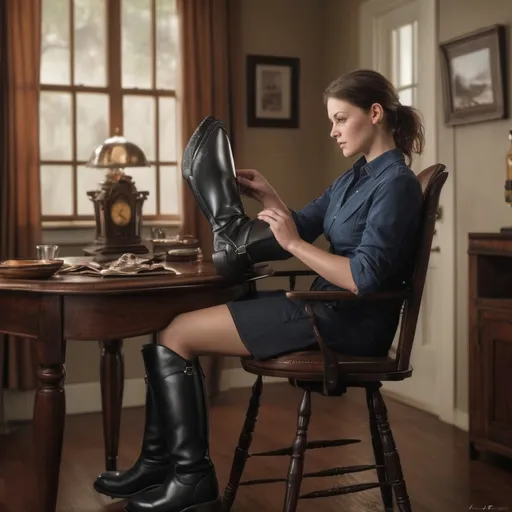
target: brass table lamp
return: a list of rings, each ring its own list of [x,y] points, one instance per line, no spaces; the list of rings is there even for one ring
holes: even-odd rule
[[[143,204],[150,192],[145,191],[138,191],[131,177],[124,173],[124,169],[150,166],[144,153],[140,147],[133,143],[126,140],[123,136],[116,134],[106,140],[94,150],[86,166],[94,168],[103,168],[107,170],[106,178],[98,190],[88,191],[87,194],[93,203],[96,227],[95,240],[94,244],[85,249],[87,254],[93,254],[96,261],[108,261],[116,259],[124,253],[145,254],[149,252],[147,246],[142,243],[141,234],[143,213],[142,215]]]

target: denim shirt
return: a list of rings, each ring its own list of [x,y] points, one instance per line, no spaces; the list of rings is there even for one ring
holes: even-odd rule
[[[292,212],[299,234],[303,240],[311,243],[323,233],[330,245],[330,252],[350,259],[350,268],[360,296],[377,290],[395,288],[401,285],[416,243],[423,201],[421,186],[414,173],[406,164],[401,150],[397,148],[388,151],[369,162],[362,156],[351,169],[336,179],[322,195],[300,210]],[[341,289],[319,276],[313,284],[312,289]]]

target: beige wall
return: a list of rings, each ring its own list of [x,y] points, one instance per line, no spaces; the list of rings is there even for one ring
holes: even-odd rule
[[[357,67],[359,58],[359,0],[240,0],[240,51],[237,62],[240,73],[237,90],[236,143],[236,163],[238,167],[254,167],[267,177],[290,206],[299,207],[320,193],[339,174],[351,164],[343,158],[328,138],[329,127],[322,100],[322,91],[329,81],[345,71]],[[456,197],[456,285],[457,289],[456,356],[457,408],[467,412],[467,233],[471,231],[496,231],[503,225],[512,224],[512,215],[503,202],[504,158],[508,145],[507,133],[512,124],[507,120],[450,128],[444,126],[441,106],[439,106],[439,161],[445,163],[453,174]],[[301,57],[300,102],[300,128],[296,130],[280,129],[247,128],[245,120],[245,54],[263,54]],[[464,17],[460,12],[461,0],[439,0],[438,21],[441,41],[493,23],[510,23],[512,16],[510,0],[464,0]],[[98,377],[98,350],[96,344],[70,342],[68,349],[68,383],[96,381]],[[126,377],[142,376],[139,348],[144,339],[125,343]],[[254,215],[257,206],[247,201],[248,212]],[[282,266],[295,266],[298,262],[288,261]]]
[[[503,226],[512,225],[512,213],[503,200],[503,188],[505,177],[505,156],[509,144],[507,136],[512,124],[510,119],[449,128],[445,127],[442,121],[442,113],[440,110],[439,135],[439,160],[447,163],[455,178],[456,264],[456,399],[457,409],[468,412],[468,377],[468,329],[467,310],[468,279],[467,236],[469,232],[486,231],[498,231]],[[461,0],[440,0],[438,21],[439,27],[439,40],[444,41],[477,29],[497,23],[508,24],[512,23],[512,5],[510,0],[464,0],[464,15],[461,15]],[[509,65],[507,96],[512,98],[512,66]],[[507,53],[509,64],[512,45],[509,37]]]
[[[362,0],[323,0],[327,7],[324,16],[323,22],[324,42],[324,51],[326,55],[324,74],[325,86],[332,80],[345,73],[359,66],[359,7]],[[330,126],[327,118],[322,110],[323,119],[320,127],[323,135],[323,165],[326,185],[330,183],[352,164],[353,160],[346,160],[337,147],[328,136]]]
[[[315,194],[321,193],[324,183],[323,177],[322,146],[325,134],[319,129],[323,114],[322,91],[325,84],[323,78],[324,62],[322,21],[325,10],[322,2],[315,0],[240,0],[241,8],[240,31],[241,42],[237,65],[238,69],[245,70],[245,56],[249,54],[300,57],[300,129],[258,128],[246,127],[246,91],[245,73],[241,74],[237,83],[238,95],[236,134],[236,166],[255,168],[265,175],[290,207],[299,207]],[[248,200],[247,205],[249,214],[257,213],[257,204]]]

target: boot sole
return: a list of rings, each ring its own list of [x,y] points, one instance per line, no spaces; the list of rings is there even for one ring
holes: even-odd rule
[[[192,505],[178,512],[222,512],[222,501],[219,497],[218,499],[210,502],[199,504]],[[132,512],[129,507],[129,504],[127,504],[124,509],[127,512]]]
[[[136,492],[128,494],[122,494],[109,492],[109,491],[96,485],[94,482],[93,486],[96,491],[101,494],[105,495],[114,499],[125,499],[133,497],[144,492],[153,490],[159,487],[162,484],[155,484],[142,489]]]

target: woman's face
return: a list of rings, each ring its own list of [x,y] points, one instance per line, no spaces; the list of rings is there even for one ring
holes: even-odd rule
[[[380,120],[381,116],[373,104],[369,112],[365,112],[361,109],[344,100],[340,100],[335,98],[329,98],[327,102],[327,112],[332,125],[330,136],[335,139],[338,145],[341,149],[345,157],[351,157],[360,154],[367,155],[370,149],[376,134],[376,125]]]

